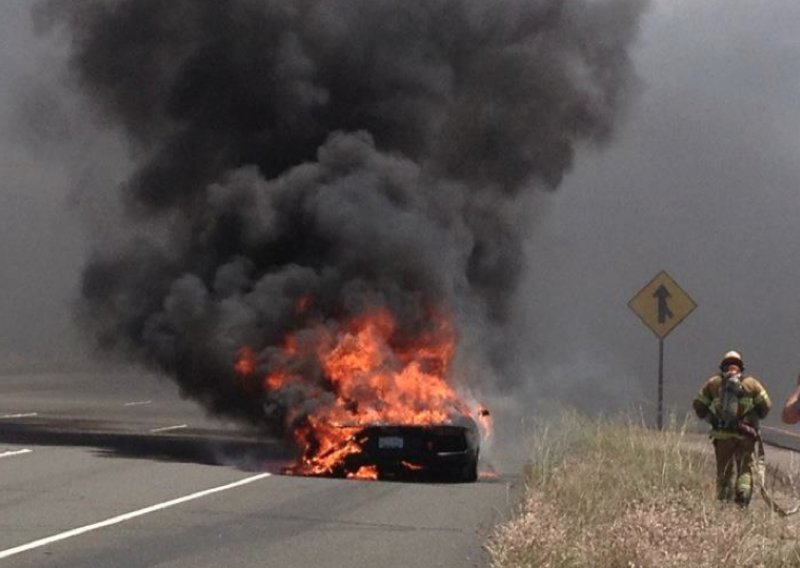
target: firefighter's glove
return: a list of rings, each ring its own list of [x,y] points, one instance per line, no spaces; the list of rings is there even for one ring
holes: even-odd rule
[[[738,422],[738,432],[743,435],[753,438],[757,438],[758,434],[756,428],[751,424],[743,420]]]

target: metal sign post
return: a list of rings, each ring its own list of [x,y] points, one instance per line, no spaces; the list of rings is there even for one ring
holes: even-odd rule
[[[658,390],[658,407],[657,422],[659,430],[663,429],[663,379],[664,357],[664,338],[696,308],[696,304],[665,271],[661,271],[630,300],[628,305],[642,321],[659,339]]]
[[[663,379],[664,357],[664,340],[659,338],[659,358],[658,381],[658,398],[657,421],[657,426],[659,430],[663,430]]]

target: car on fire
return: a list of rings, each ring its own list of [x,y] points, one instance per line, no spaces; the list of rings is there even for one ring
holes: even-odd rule
[[[481,434],[476,422],[471,417],[463,416],[454,423],[423,425],[387,424],[374,424],[363,427],[353,436],[363,451],[346,456],[343,465],[344,475],[355,474],[363,468],[373,468],[378,479],[443,479],[473,482],[478,479],[478,464]]]

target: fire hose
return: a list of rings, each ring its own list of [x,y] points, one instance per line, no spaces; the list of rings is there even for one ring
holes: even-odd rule
[[[759,487],[760,494],[762,498],[772,511],[782,517],[787,517],[800,512],[800,503],[791,508],[787,509],[778,504],[766,488],[766,469],[765,452],[762,437],[759,430],[756,436],[756,452],[754,459],[755,480]]]

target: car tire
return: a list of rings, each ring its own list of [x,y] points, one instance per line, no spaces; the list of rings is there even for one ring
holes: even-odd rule
[[[474,482],[478,480],[478,464],[476,459],[475,461],[471,462],[464,466],[461,477],[464,482]]]

